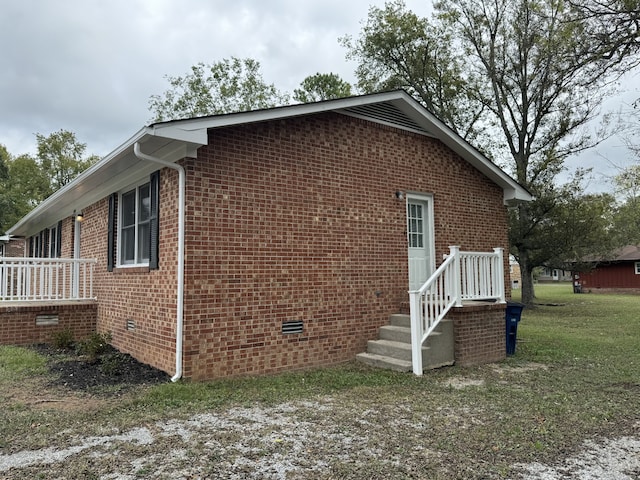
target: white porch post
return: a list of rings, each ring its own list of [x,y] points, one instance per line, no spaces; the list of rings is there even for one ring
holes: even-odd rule
[[[495,254],[496,254],[494,276],[495,288],[495,293],[498,297],[498,303],[506,303],[505,292],[504,273],[504,269],[503,248],[497,247],[493,249]]]
[[[452,290],[451,295],[455,298],[455,307],[462,307],[461,282],[461,274],[460,251],[460,246],[450,246],[450,255],[454,257],[453,273],[452,286]]]
[[[74,211],[74,256],[73,258],[77,260],[81,258],[80,246],[81,244],[80,240],[81,232],[81,224]],[[72,269],[72,298],[77,299],[79,296],[79,285],[80,269],[79,262],[74,262]]]
[[[411,332],[412,358],[413,374],[420,376],[423,374],[422,359],[422,339],[423,333],[422,329],[420,312],[421,306],[421,295],[415,291],[409,292],[410,298],[410,310]]]

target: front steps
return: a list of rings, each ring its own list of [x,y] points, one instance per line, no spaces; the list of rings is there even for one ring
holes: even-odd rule
[[[357,360],[372,366],[403,372],[412,371],[411,350],[410,316],[405,314],[395,314],[390,316],[390,324],[379,328],[379,340],[370,340],[367,345],[367,352],[356,355]],[[438,325],[435,330],[427,339],[422,348],[423,370],[432,369],[454,364],[454,343],[453,324],[451,320],[444,319]]]

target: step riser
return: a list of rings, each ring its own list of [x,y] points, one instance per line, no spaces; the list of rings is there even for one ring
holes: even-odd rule
[[[384,326],[379,329],[379,338],[381,339],[394,341],[404,343],[411,344],[411,334],[410,329],[403,327],[399,328],[395,326]]]
[[[369,341],[367,345],[367,352],[378,355],[385,356],[406,361],[411,361],[412,358],[410,345],[403,348],[402,346],[394,346],[383,343],[379,341]],[[396,344],[405,346],[407,344]]]
[[[376,357],[370,354],[366,353],[363,353],[356,355],[356,359],[361,362],[374,367],[386,369],[401,372],[408,372],[412,370],[411,363],[409,362],[405,362],[402,364],[396,360],[385,357]]]
[[[391,325],[403,327],[410,328],[410,316],[406,314],[394,314],[390,316],[389,320],[389,324]]]

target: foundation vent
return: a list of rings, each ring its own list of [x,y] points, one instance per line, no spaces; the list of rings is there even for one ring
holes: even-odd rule
[[[128,319],[126,322],[126,329],[129,331],[135,331],[136,327],[135,321],[131,319]]]
[[[39,326],[45,326],[58,325],[59,321],[59,318],[57,314],[41,314],[36,316],[36,325]]]
[[[303,333],[303,321],[286,321],[282,323],[282,334],[298,334]]]

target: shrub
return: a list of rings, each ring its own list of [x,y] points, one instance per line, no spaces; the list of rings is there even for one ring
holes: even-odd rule
[[[52,344],[56,349],[61,350],[69,350],[73,347],[74,343],[74,337],[73,333],[70,328],[66,328],[52,334]]]
[[[93,333],[79,344],[79,353],[88,357],[89,362],[95,362],[99,357],[110,349],[110,343],[112,338],[110,333]]]

